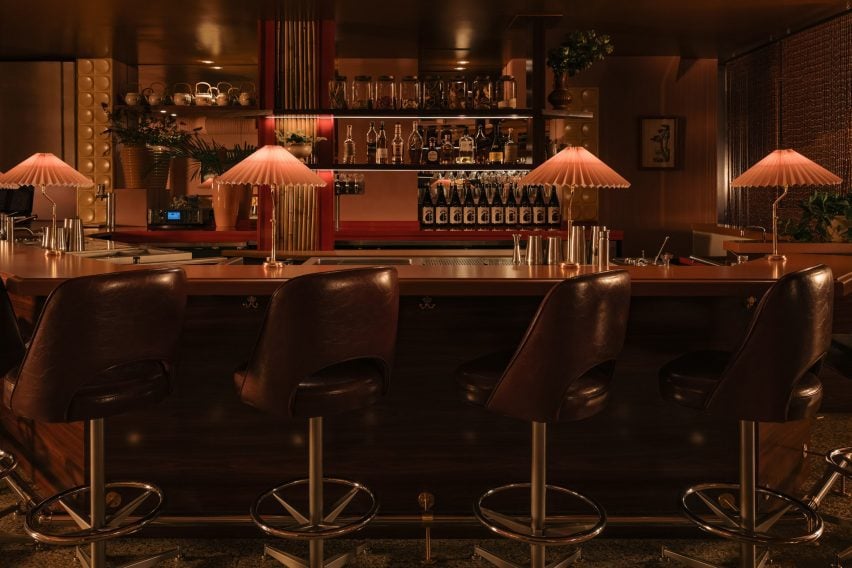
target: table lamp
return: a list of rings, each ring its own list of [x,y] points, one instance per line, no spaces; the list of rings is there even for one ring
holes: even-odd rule
[[[568,232],[568,239],[571,239],[571,210],[575,189],[579,187],[610,188],[628,188],[630,183],[582,146],[568,146],[530,172],[520,180],[520,184],[526,185],[547,184],[559,186],[568,186],[570,190],[566,209]],[[576,263],[564,263],[568,266],[576,266]]]
[[[267,268],[281,268],[284,264],[277,260],[278,218],[278,188],[286,189],[298,185],[306,185],[314,187],[327,185],[325,181],[313,172],[301,161],[283,147],[276,145],[266,145],[256,151],[217,178],[217,183],[265,185],[269,185],[273,204],[271,220],[272,227],[270,255],[263,264]]]
[[[770,261],[783,261],[786,257],[778,253],[778,221],[777,208],[779,203],[787,194],[790,186],[815,186],[836,185],[841,183],[842,179],[799,153],[791,149],[777,149],[755,164],[731,182],[731,188],[752,187],[783,187],[783,192],[772,204],[772,254],[768,257]]]
[[[24,186],[38,186],[43,196],[51,203],[52,211],[52,235],[56,236],[56,202],[46,194],[46,186],[75,187],[87,187],[93,185],[92,180],[77,171],[72,167],[51,153],[36,153],[31,156],[0,176],[0,185],[9,187],[18,188]],[[53,246],[44,253],[48,255],[59,255],[62,251]]]

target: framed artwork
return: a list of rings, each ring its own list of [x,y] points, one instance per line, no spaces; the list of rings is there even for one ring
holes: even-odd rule
[[[680,117],[664,116],[657,116],[653,117],[640,117],[639,122],[640,141],[639,150],[640,154],[639,167],[643,169],[675,169],[680,167],[682,159],[683,121]]]

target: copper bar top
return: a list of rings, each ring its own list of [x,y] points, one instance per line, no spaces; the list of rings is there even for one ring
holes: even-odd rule
[[[719,296],[760,294],[774,281],[785,273],[823,263],[834,269],[837,296],[852,294],[852,256],[805,254],[790,254],[784,263],[759,259],[733,266],[609,267],[626,269],[631,273],[633,296]],[[402,266],[396,266],[400,277],[401,292],[406,295],[457,296],[519,296],[542,295],[557,281],[580,274],[599,271],[596,267],[583,266],[578,269],[563,269],[557,266],[496,265],[488,266]],[[41,248],[0,242],[0,273],[10,292],[21,295],[40,296],[49,294],[58,283],[68,278],[135,269],[151,265],[120,265],[68,255],[46,258]],[[284,280],[306,274],[347,268],[333,265],[289,265],[277,270],[269,270],[260,265],[189,265],[183,267],[188,276],[191,295],[270,295]],[[301,251],[298,256],[367,256],[371,257],[462,256],[506,256],[505,251],[375,251]]]

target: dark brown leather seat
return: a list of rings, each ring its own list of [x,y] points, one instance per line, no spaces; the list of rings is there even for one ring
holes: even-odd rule
[[[756,555],[756,544],[793,544],[813,541],[822,533],[822,522],[811,506],[779,492],[756,486],[757,423],[794,421],[813,417],[819,408],[824,393],[818,376],[831,340],[834,283],[831,271],[827,266],[818,266],[784,275],[765,294],[756,308],[750,325],[740,346],[735,351],[698,351],[680,356],[661,368],[659,378],[661,397],[678,404],[714,415],[740,421],[740,484],[709,483],[693,486],[684,493],[681,504],[686,516],[706,532],[741,542],[741,566],[756,566],[761,562]],[[796,536],[771,534],[771,523],[759,529],[760,505],[771,511],[784,506],[801,514],[809,522],[803,532]],[[718,508],[707,505],[718,497],[714,492],[729,494],[739,491],[739,501],[732,506],[742,511],[734,520]],[[663,556],[687,563],[696,561],[664,548]]]
[[[262,494],[251,507],[250,514],[256,525],[267,534],[279,537],[310,541],[309,563],[270,546],[264,547],[264,554],[290,566],[343,565],[353,554],[347,551],[324,564],[322,539],[349,534],[365,526],[376,514],[379,506],[372,493],[362,485],[348,480],[324,478],[322,468],[322,437],[324,417],[366,407],[376,403],[387,390],[393,361],[399,306],[398,278],[394,268],[379,267],[334,271],[301,276],[285,282],[272,296],[256,345],[248,363],[234,374],[235,385],[243,402],[277,417],[309,419],[309,478],[288,482]],[[327,516],[323,508],[324,487],[327,483],[349,487],[348,499]],[[367,513],[344,522],[334,521],[356,494],[366,494],[371,504]],[[308,485],[310,511],[303,515],[285,500],[289,489]],[[297,521],[295,526],[280,526],[280,520],[268,520],[262,511],[268,503],[284,507],[278,516],[289,514]]]
[[[500,414],[532,423],[531,482],[510,484],[490,490],[480,497],[474,508],[476,516],[483,525],[499,535],[531,545],[530,566],[545,567],[545,547],[551,545],[577,545],[599,535],[606,523],[606,515],[602,507],[592,499],[566,488],[546,484],[545,473],[546,424],[552,422],[581,420],[597,414],[606,407],[615,360],[624,343],[630,300],[630,274],[622,270],[577,276],[556,284],[543,299],[518,348],[514,351],[502,351],[483,356],[463,364],[456,370],[455,377],[465,400]],[[590,508],[597,520],[580,529],[566,526],[549,527],[544,514],[547,491],[568,496]],[[522,519],[495,512],[485,506],[485,501],[497,493],[529,489],[531,506],[529,516]],[[499,567],[518,566],[498,555],[477,545],[473,553]],[[566,566],[580,556],[578,550],[558,562],[559,566]]]
[[[13,308],[3,281],[0,278],[0,376],[4,376],[12,369],[20,364],[25,352],[25,346],[21,336]]]
[[[186,303],[186,276],[182,269],[142,269],[71,279],[60,284],[47,298],[23,357],[6,370],[3,380],[3,404],[19,417],[41,422],[63,422],[88,421],[89,445],[89,485],[72,488],[46,499],[27,512],[25,527],[28,534],[39,542],[61,545],[77,545],[77,557],[84,566],[106,566],[106,540],[138,531],[155,519],[163,504],[162,490],[150,484],[133,481],[104,483],[104,418],[145,407],[163,399],[172,389],[178,344]],[[78,508],[83,494],[88,494],[92,509],[71,515],[79,527],[72,532],[44,522],[55,512]],[[173,550],[141,561],[140,566],[176,556],[179,551]],[[120,496],[113,504],[106,504],[105,496],[108,491]],[[144,503],[148,510],[131,516]],[[107,524],[105,513],[115,515]],[[89,544],[88,552],[79,547]]]

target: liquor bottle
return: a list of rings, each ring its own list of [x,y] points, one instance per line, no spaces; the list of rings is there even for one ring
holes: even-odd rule
[[[501,164],[504,160],[504,144],[500,129],[500,125],[498,121],[493,128],[493,135],[488,154],[488,163],[493,164]]]
[[[550,196],[547,206],[547,223],[549,228],[557,230],[561,227],[561,209],[555,185],[552,185]]]
[[[538,185],[540,186],[534,186],[535,196],[532,206],[533,225],[534,225],[538,228],[544,228],[547,224],[547,207],[543,198],[544,186]]]
[[[376,164],[377,137],[377,133],[375,129],[375,124],[372,120],[366,135],[367,155],[367,164]]]
[[[352,125],[348,124],[346,128],[347,133],[344,142],[344,151],[342,163],[347,164],[355,164],[355,144],[352,138]]]
[[[476,228],[477,220],[477,210],[473,195],[473,187],[469,180],[464,183],[465,196],[463,203],[463,222],[466,229],[471,230]]]
[[[459,230],[463,228],[463,206],[458,192],[458,188],[453,184],[449,191],[451,192],[451,196],[449,204],[449,225],[452,230]]]
[[[425,163],[433,165],[439,163],[439,154],[437,146],[437,140],[433,137],[429,137],[429,144],[426,152],[426,156]]]
[[[401,133],[401,123],[396,122],[394,128],[394,136],[392,142],[392,150],[391,163],[396,164],[402,164],[404,152],[403,151],[404,142]]]
[[[430,187],[427,185],[421,188],[421,196],[419,210],[419,217],[421,230],[429,230],[434,229],[435,223],[435,209],[432,201]]]
[[[477,228],[481,230],[490,228],[490,207],[484,186],[480,185],[479,188],[479,198],[477,204]]]
[[[521,196],[518,208],[518,223],[522,229],[531,227],[533,219],[532,214],[532,209],[528,193],[530,189],[530,186],[521,187]]]
[[[409,163],[417,165],[421,164],[423,157],[423,150],[424,142],[417,121],[413,121],[412,126],[412,131],[408,138],[407,145],[408,143]]]
[[[499,184],[495,184],[493,187],[493,198],[491,199],[490,218],[491,224],[493,229],[498,230],[505,228],[505,211],[501,194],[501,188]]]
[[[380,128],[376,140],[376,151],[375,158],[377,164],[385,164],[389,163],[388,144],[387,135],[385,130],[383,121],[380,122]]]
[[[454,148],[449,134],[444,134],[443,139],[440,150],[440,164],[452,164],[454,160]]]
[[[518,146],[512,136],[513,128],[509,128],[504,145],[504,152],[503,163],[512,164],[518,162]]]
[[[449,210],[444,191],[443,185],[438,184],[437,189],[437,198],[435,204],[435,229],[446,229],[449,221]]]
[[[519,225],[519,212],[517,202],[515,198],[515,185],[511,183],[508,187],[506,202],[504,209],[504,221],[506,228],[513,228]]]
[[[463,133],[458,142],[458,156],[456,160],[458,164],[469,164],[474,163],[474,139],[469,134],[468,128],[464,127]]]
[[[474,137],[475,163],[482,164],[488,163],[488,159],[489,141],[484,131],[484,122],[479,120],[477,127],[477,131]]]

